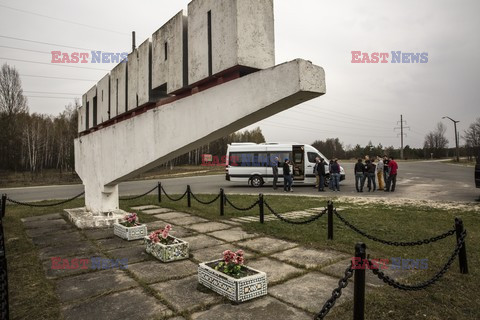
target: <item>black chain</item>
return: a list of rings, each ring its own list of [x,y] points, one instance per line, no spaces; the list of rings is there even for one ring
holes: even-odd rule
[[[373,241],[379,242],[387,245],[396,246],[415,246],[427,244],[432,243],[437,241],[448,237],[455,234],[455,228],[448,231],[440,235],[430,238],[416,241],[404,242],[392,241],[380,239],[374,236],[372,236],[354,226],[344,218],[334,209],[334,213],[347,227]]]
[[[171,197],[171,196],[168,195],[163,187],[163,185],[161,188],[164,193],[168,199],[170,199],[172,201],[179,201],[184,198],[187,194],[188,193],[188,189],[185,191],[183,195],[176,199]]]
[[[136,196],[123,198],[119,198],[119,200],[134,200],[142,197],[150,193],[158,188],[158,185],[156,186],[150,190],[143,194]]]
[[[412,291],[421,290],[426,288],[438,281],[448,270],[456,258],[458,254],[464,243],[466,235],[466,230],[464,230],[461,235],[453,252],[451,256],[444,266],[430,279],[426,281],[413,285],[403,284],[388,276],[378,269],[371,268],[371,271],[381,280],[387,284],[397,289],[408,291]],[[370,266],[372,263],[369,259],[368,262]]]
[[[258,200],[255,202],[250,206],[246,208],[242,208],[238,207],[231,202],[227,197],[225,194],[225,202],[229,204],[235,209],[241,211],[246,211],[250,210],[255,207],[255,206],[259,204],[259,202]]]
[[[338,287],[333,290],[332,293],[331,297],[327,300],[319,313],[315,316],[314,320],[322,320],[329,312],[333,307],[335,304],[337,299],[341,296],[342,292],[342,289],[346,288],[348,284],[349,280],[353,275],[354,274],[352,266],[352,262],[347,268],[344,273],[344,277],[340,279],[338,283]]]
[[[221,194],[218,194],[215,198],[210,201],[203,201],[196,197],[194,193],[191,192],[191,196],[198,202],[202,204],[207,205],[211,204],[218,200],[220,198]]]
[[[55,206],[69,202],[83,195],[84,195],[85,192],[83,192],[71,198],[57,203],[49,204],[34,204],[17,201],[9,198],[7,198],[7,201],[9,201],[18,205],[20,205],[32,207],[50,207]]]
[[[268,210],[279,219],[287,223],[299,225],[303,224],[307,224],[315,221],[327,213],[327,209],[325,209],[317,214],[311,217],[310,217],[306,220],[299,221],[295,220],[291,220],[281,216],[281,215],[275,212],[265,200],[264,203]]]

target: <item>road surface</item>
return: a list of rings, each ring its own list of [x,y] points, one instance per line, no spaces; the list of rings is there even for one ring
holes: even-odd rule
[[[475,188],[474,179],[474,168],[457,165],[436,161],[400,162],[396,189],[395,193],[387,193],[382,191],[358,193],[355,190],[353,171],[353,163],[341,163],[346,172],[346,180],[341,182],[341,191],[334,193],[330,191],[319,193],[310,186],[295,185],[293,194],[326,195],[332,194],[346,196],[376,196],[395,197],[413,199],[448,201],[474,202],[479,198],[480,190]],[[187,184],[191,186],[193,193],[218,193],[220,188],[224,189],[226,193],[275,194],[283,194],[282,187],[274,191],[268,184],[260,188],[252,188],[243,183],[233,183],[225,180],[225,175],[212,175],[208,176],[200,176],[166,179],[161,182],[168,194],[180,194],[184,192]],[[35,201],[51,199],[66,199],[74,196],[83,191],[83,185],[57,185],[52,186],[28,187],[20,188],[0,189],[0,193],[6,193],[9,198],[20,201]],[[119,190],[121,196],[134,195],[143,193],[156,186],[157,180],[145,180],[120,183]]]

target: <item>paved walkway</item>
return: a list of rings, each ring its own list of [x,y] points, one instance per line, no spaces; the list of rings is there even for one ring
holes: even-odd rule
[[[154,216],[158,220],[147,224],[148,230],[152,231],[169,223],[173,226],[172,234],[189,242],[191,253],[189,259],[170,263],[163,263],[146,254],[142,240],[128,242],[113,235],[113,229],[78,230],[59,214],[53,214],[23,219],[27,233],[37,247],[47,277],[53,279],[65,319],[169,319],[173,320],[188,319],[194,320],[229,319],[293,319],[297,320],[312,319],[330,296],[349,262],[349,256],[335,251],[321,251],[303,247],[295,243],[245,232],[240,225],[248,220],[237,219],[215,222],[186,213],[173,211],[155,206],[143,206],[133,208]],[[268,295],[237,305],[233,304],[215,293],[197,284],[197,263],[221,258],[223,251],[227,249],[236,250],[241,248],[246,251],[246,265],[266,272],[268,280]],[[80,268],[60,270],[52,269],[52,256],[65,259],[101,257],[113,259],[128,259],[128,268],[124,270],[119,269],[97,270]],[[352,297],[353,285],[350,284],[337,302],[337,306]],[[316,210],[308,210],[303,213],[285,214],[291,218],[302,218]],[[381,284],[370,276],[366,276],[370,288]]]

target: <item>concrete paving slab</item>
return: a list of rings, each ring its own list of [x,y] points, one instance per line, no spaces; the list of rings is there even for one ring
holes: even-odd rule
[[[32,237],[32,242],[38,247],[58,246],[62,246],[66,241],[72,241],[74,242],[84,240],[82,241],[86,241],[84,237],[77,231],[73,232],[67,233],[55,233],[46,235],[42,235],[34,237]]]
[[[126,248],[122,248],[110,251],[107,252],[108,255],[116,259],[127,259],[129,265],[133,263],[136,263],[141,261],[150,260],[151,256],[145,251],[145,246],[142,244],[139,245]]]
[[[189,225],[188,228],[192,229],[198,232],[204,233],[232,228],[232,226],[228,224],[217,222],[206,222],[208,223],[204,223]]]
[[[191,217],[191,215],[187,213],[179,212],[172,212],[174,211],[166,213],[160,214],[156,214],[154,217],[158,218],[165,221],[172,219],[180,218],[184,218]]]
[[[54,213],[52,214],[48,214],[36,216],[29,217],[23,218],[20,220],[23,222],[42,221],[49,220],[53,220],[62,219],[62,215],[59,213]]]
[[[26,234],[30,237],[34,237],[39,236],[53,234],[68,233],[78,231],[73,226],[66,224],[68,225],[64,225],[60,227],[62,228],[55,228],[49,227],[30,229],[25,229]]]
[[[251,320],[255,319],[268,320],[290,319],[299,320],[311,320],[312,316],[300,310],[290,306],[270,296],[267,296],[255,299],[248,302],[237,305],[231,304],[223,304],[215,306],[206,311],[195,313],[191,315],[191,320],[210,320],[214,319],[231,320]]]
[[[197,273],[198,265],[188,260],[183,260],[166,263],[164,263],[158,260],[153,261],[147,261],[129,265],[128,269],[138,277],[138,278],[147,283],[154,283],[167,280],[178,278],[186,277]]]
[[[62,308],[65,319],[70,320],[96,319],[111,320],[126,319],[127,314],[129,320],[155,319],[164,316],[168,316],[173,313],[163,304],[155,298],[149,295],[141,288],[133,289],[96,298],[90,301],[85,301],[77,305],[66,306]]]
[[[84,233],[88,238],[97,240],[98,239],[110,238],[115,236],[113,230],[113,228],[103,228],[101,229],[87,229],[83,231]]]
[[[188,217],[178,218],[170,219],[163,220],[169,223],[178,225],[183,226],[184,226],[197,223],[207,222],[210,220],[205,219],[195,216],[192,216]]]
[[[253,268],[258,270],[263,271],[267,274],[268,285],[281,281],[300,273],[304,272],[305,270],[297,268],[286,263],[273,259],[267,257],[263,257],[255,260],[250,260],[246,261],[246,265]]]
[[[152,209],[142,210],[141,210],[143,213],[152,215],[157,214],[161,214],[173,211],[173,209],[163,208],[150,208]]]
[[[327,299],[331,298],[332,290],[338,287],[338,279],[316,272],[312,272],[303,276],[289,280],[282,284],[269,288],[269,294],[283,301],[285,301],[312,313],[317,313],[320,311]],[[348,287],[342,290],[342,295],[336,302],[335,307],[348,300],[353,298],[353,286],[349,285]]]
[[[89,273],[71,277],[60,279],[56,281],[56,292],[61,302],[66,302],[79,299],[83,299],[110,291],[118,291],[139,285],[136,281],[126,275],[126,273],[118,269],[111,269],[102,271]]]
[[[224,242],[220,240],[213,238],[203,234],[198,234],[200,235],[195,235],[190,237],[186,237],[182,239],[190,244],[189,245],[190,251],[192,251],[200,249],[217,245],[224,244]]]
[[[336,262],[336,261],[349,257],[345,254],[340,252],[329,250],[318,250],[310,249],[303,247],[297,247],[279,253],[275,255],[275,258],[284,261],[302,266],[306,268],[313,268]]]
[[[124,248],[142,245],[143,243],[143,239],[128,241],[120,238],[116,236],[112,237],[114,238],[101,239],[96,241],[96,243],[106,250],[113,250],[119,248]]]
[[[257,234],[249,233],[248,233],[244,231],[240,228],[235,228],[227,230],[217,231],[208,234],[218,238],[224,240],[228,242],[234,242],[239,241],[257,236],[258,236]]]
[[[49,228],[56,229],[60,229],[57,227],[67,225],[67,223],[64,219],[60,218],[58,219],[42,220],[26,221],[23,223],[25,228],[27,229],[46,228],[51,227]]]
[[[155,209],[160,208],[159,206],[153,205],[142,205],[144,206],[139,206],[131,207],[132,210],[137,210],[144,211],[142,210]]]
[[[238,251],[241,248],[237,245],[229,244],[221,244],[223,245],[218,245],[191,251],[191,253],[194,259],[199,262],[205,262],[223,258],[223,252],[226,250]],[[254,253],[250,251],[245,251],[245,259],[247,262],[254,257]]]
[[[150,287],[157,291],[170,305],[174,307],[175,311],[180,312],[191,311],[207,305],[218,303],[222,300],[222,297],[209,290],[205,289],[198,284],[198,280],[196,275],[195,275],[179,280],[173,280],[152,285]]]
[[[196,232],[194,231],[177,225],[171,224],[172,228],[170,232],[170,234],[174,236],[179,238],[188,237],[196,234]],[[164,221],[154,221],[146,224],[148,233],[152,232],[159,229],[163,229],[166,225],[167,223]]]
[[[243,247],[265,254],[270,254],[274,252],[288,250],[299,245],[296,243],[268,237],[261,237],[254,239],[247,240],[237,243],[237,244]]]
[[[241,226],[241,223],[237,221],[229,220],[223,220],[220,222],[224,223],[229,224],[233,226]]]
[[[39,255],[40,259],[45,260],[49,260],[53,257],[63,257],[88,254],[96,252],[96,248],[94,247],[88,242],[84,240],[76,241],[70,241],[67,239],[65,239],[63,245],[58,246],[54,247],[47,247],[39,249]]]

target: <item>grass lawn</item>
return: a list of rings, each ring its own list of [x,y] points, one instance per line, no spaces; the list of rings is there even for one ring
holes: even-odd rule
[[[480,276],[477,266],[480,261],[477,249],[480,243],[480,214],[475,211],[449,211],[427,207],[397,206],[372,204],[362,205],[345,202],[337,202],[333,199],[336,207],[341,209],[340,214],[356,226],[370,234],[389,240],[405,241],[416,240],[438,235],[452,228],[455,216],[461,217],[468,231],[466,246],[470,273],[466,275],[459,274],[458,258],[449,270],[439,282],[427,289],[416,292],[405,292],[386,286],[376,289],[367,290],[366,305],[366,319],[385,317],[396,319],[480,319],[480,301],[476,292]],[[30,208],[8,205],[4,225],[7,252],[11,319],[22,319],[32,317],[36,319],[58,319],[60,305],[54,293],[54,283],[45,278],[41,263],[37,256],[37,250],[27,236],[20,219],[24,217],[60,212],[65,208],[81,207],[84,199],[77,199],[65,205],[51,208]],[[308,225],[291,225],[277,220],[263,224],[257,223],[246,223],[241,226],[248,231],[261,233],[300,243],[313,248],[338,250],[353,256],[355,242],[364,241],[371,258],[383,258],[400,257],[414,259],[428,259],[428,270],[420,270],[401,282],[416,283],[430,278],[442,267],[454,249],[455,243],[455,236],[427,245],[415,247],[392,247],[373,242],[353,232],[335,218],[334,223],[334,241],[327,241],[326,216]],[[219,220],[246,215],[258,215],[258,207],[246,212],[238,212],[227,206],[223,217],[219,217],[219,202],[209,205],[201,205],[192,198],[192,207],[188,209],[186,199],[174,203],[163,196],[161,206],[187,212],[215,220]],[[279,195],[264,197],[278,213],[310,208],[327,206],[325,200],[309,197]],[[326,318],[331,319],[352,319],[353,303],[345,303],[334,309]],[[121,208],[130,212],[130,207],[149,204],[158,204],[157,196],[146,196],[136,200],[121,201]],[[242,196],[228,195],[229,199],[237,206],[247,207],[259,198],[255,196]],[[141,221],[146,222],[154,220],[152,216],[139,213]],[[198,195],[201,200],[213,199],[214,195]]]

